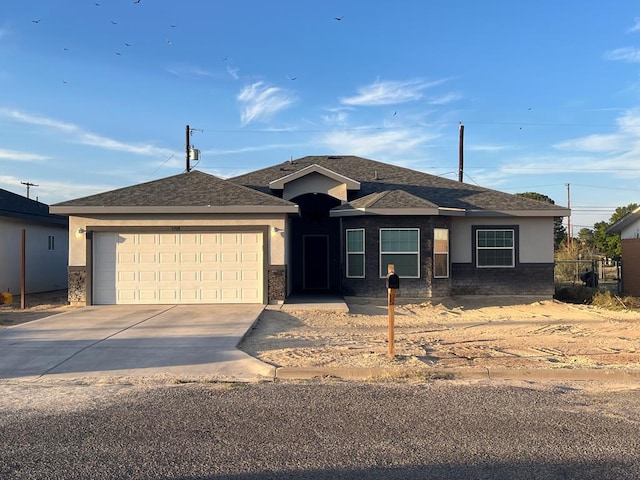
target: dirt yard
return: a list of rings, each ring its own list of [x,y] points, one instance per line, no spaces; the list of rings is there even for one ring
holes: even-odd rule
[[[264,311],[254,329],[240,346],[242,350],[270,364],[291,367],[376,367],[419,368],[432,367],[583,368],[640,369],[640,311],[612,311],[584,305],[572,305],[550,300],[528,302],[521,299],[499,298],[492,299],[463,297],[450,299],[445,303],[409,303],[395,306],[394,359],[388,357],[388,309],[386,302],[356,301],[349,299],[349,314],[322,310],[290,310],[270,308]]]
[[[504,297],[490,299],[467,297],[449,299],[445,302],[407,303],[400,299],[394,309],[395,324],[394,359],[388,357],[388,308],[384,299],[359,299],[348,297],[349,313],[320,310],[293,310],[294,304],[282,307],[270,306],[264,311],[255,327],[240,346],[242,350],[274,366],[305,367],[365,367],[410,368],[443,367],[576,368],[640,369],[640,312],[631,310],[615,311],[584,305],[566,304],[552,300],[534,301]],[[11,305],[0,305],[0,328],[23,323],[77,308],[67,305],[66,290],[26,296],[26,309],[21,309],[20,295],[16,297]]]
[[[76,308],[68,305],[67,296],[67,290],[58,290],[44,293],[30,294],[25,296],[25,308],[22,309],[20,294],[14,295],[12,304],[0,304],[0,328],[35,320]]]

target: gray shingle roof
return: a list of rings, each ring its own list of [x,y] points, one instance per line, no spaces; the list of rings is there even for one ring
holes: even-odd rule
[[[68,225],[68,219],[62,216],[50,214],[48,205],[39,202],[8,191],[0,188],[0,217],[7,217],[41,223],[61,225]]]
[[[374,193],[356,199],[343,205],[334,208],[334,210],[361,209],[386,209],[395,208],[399,205],[402,205],[402,208],[423,208],[438,209],[437,205],[402,190],[389,190],[381,192]]]
[[[287,201],[272,195],[266,195],[253,189],[242,186],[199,171],[192,171],[161,179],[118,189],[55,204],[55,208],[66,207],[189,207],[214,206],[220,207],[233,206],[293,206],[292,202]]]
[[[400,199],[412,203],[411,196],[417,197],[431,204],[444,208],[464,209],[468,211],[557,211],[559,216],[563,215],[567,210],[563,207],[548,203],[452,180],[406,168],[354,156],[309,156],[259,170],[229,179],[229,180],[265,193],[272,193],[268,186],[272,180],[283,177],[308,166],[316,164],[357,181],[361,183],[361,189],[353,194],[351,201],[379,192],[401,190],[412,195],[404,196]],[[398,209],[413,206],[405,204],[396,205]]]

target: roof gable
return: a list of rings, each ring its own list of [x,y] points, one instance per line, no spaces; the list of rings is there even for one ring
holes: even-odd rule
[[[266,193],[270,193],[269,184],[275,180],[292,175],[312,165],[317,165],[360,183],[360,190],[352,193],[351,201],[376,193],[398,190],[419,198],[443,210],[456,211],[465,211],[467,215],[485,215],[489,214],[512,215],[566,216],[570,211],[566,208],[552,204],[457,181],[398,166],[354,156],[308,156],[229,179],[234,182]],[[410,200],[411,197],[405,196],[399,200]]]
[[[269,183],[269,187],[274,190],[277,189],[284,189],[286,184],[292,181],[296,180],[313,173],[318,173],[340,183],[344,183],[348,190],[360,190],[360,183],[354,180],[317,164],[312,164],[294,172],[272,181]]]
[[[271,195],[267,195],[262,193],[199,171],[192,171],[148,182],[59,203],[52,206],[52,210],[61,213],[97,212],[110,213],[127,211],[131,213],[144,212],[152,213],[177,211],[186,212],[205,211],[210,212],[222,211],[238,213],[242,212],[251,213],[259,211],[297,211],[297,206],[290,202]]]
[[[640,220],[640,206],[633,211],[628,213],[605,229],[607,233],[615,233],[622,234],[624,230],[631,226],[638,220]]]

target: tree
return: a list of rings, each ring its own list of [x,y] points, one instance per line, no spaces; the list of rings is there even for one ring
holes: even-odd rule
[[[604,222],[604,221],[594,224],[594,244],[601,254],[605,255],[612,258],[617,259],[621,259],[621,240],[619,234],[609,234],[605,232],[607,228],[631,212],[638,208],[638,204],[632,203],[624,207],[617,207],[613,214],[611,216],[609,222]]]
[[[582,246],[586,249],[590,250],[595,248],[594,235],[594,231],[591,229],[586,227],[582,227],[578,233],[578,239]]]
[[[566,228],[563,224],[563,217],[554,217],[554,247],[557,251],[561,244],[566,240],[567,236]],[[554,200],[547,196],[536,192],[527,192],[523,193],[517,193],[516,195],[522,197],[544,202],[556,205],[555,204]]]

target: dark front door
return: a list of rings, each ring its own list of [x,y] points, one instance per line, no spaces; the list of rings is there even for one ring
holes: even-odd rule
[[[303,235],[303,290],[325,290],[329,288],[329,235]]]

